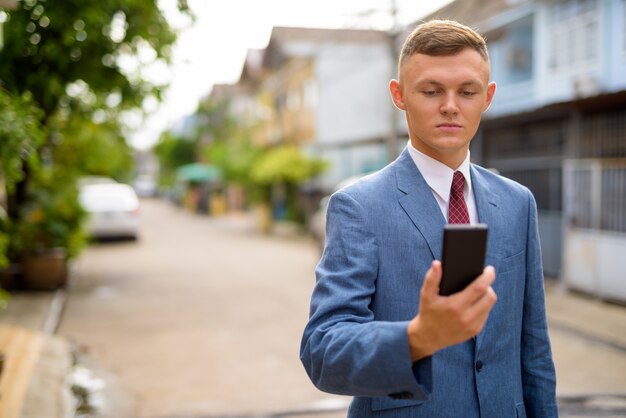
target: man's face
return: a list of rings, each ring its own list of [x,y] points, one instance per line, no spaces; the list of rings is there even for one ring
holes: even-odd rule
[[[408,58],[401,66],[399,80],[391,80],[390,89],[394,104],[400,109],[405,111],[410,139],[412,144],[416,149],[454,169],[458,167],[466,157],[470,142],[477,131],[482,113],[488,109],[495,92],[495,83],[489,83],[489,65],[476,50],[468,48],[452,56],[434,56],[415,54]]]

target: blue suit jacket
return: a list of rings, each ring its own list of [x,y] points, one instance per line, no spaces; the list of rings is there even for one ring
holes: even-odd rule
[[[542,266],[537,227],[536,203],[528,189],[475,165],[471,167],[472,183],[480,221],[489,225],[487,260],[496,270],[495,290],[498,300],[480,334],[467,342],[446,348],[419,362],[411,365],[407,335],[408,322],[418,313],[420,291],[425,274],[434,259],[441,259],[443,227],[446,221],[429,187],[405,149],[397,160],[382,170],[334,194],[330,200],[327,217],[327,239],[323,255],[316,269],[317,281],[312,297],[310,316],[301,344],[301,359],[313,383],[321,390],[355,397],[349,409],[349,417],[454,417],[556,417],[555,375],[546,323]]]

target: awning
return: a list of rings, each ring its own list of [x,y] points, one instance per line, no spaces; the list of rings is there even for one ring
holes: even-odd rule
[[[222,178],[221,171],[216,167],[202,163],[193,163],[182,166],[177,169],[177,176],[178,180],[182,181],[203,183],[210,182],[219,182]]]

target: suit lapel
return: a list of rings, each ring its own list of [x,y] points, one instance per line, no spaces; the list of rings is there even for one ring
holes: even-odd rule
[[[487,253],[486,260],[486,265],[495,265],[496,260],[494,248],[496,247],[496,242],[498,238],[493,232],[497,222],[500,218],[498,215],[498,196],[491,192],[488,182],[480,172],[473,166],[471,167],[472,185],[478,214],[479,222],[489,225],[489,232]],[[487,326],[476,336],[476,348],[480,348]]]
[[[440,259],[442,252],[442,231],[446,221],[437,202],[434,197],[430,188],[417,168],[406,147],[394,164],[395,168],[398,189],[403,193],[399,200],[400,205],[420,232],[429,246],[433,259]]]
[[[491,191],[487,179],[473,166],[471,167],[472,185],[478,214],[479,222],[489,225],[490,229],[489,236],[489,243],[486,260],[486,264],[491,264],[495,263],[494,252],[494,242],[499,238],[492,233],[497,222],[502,218],[498,215],[499,197]]]

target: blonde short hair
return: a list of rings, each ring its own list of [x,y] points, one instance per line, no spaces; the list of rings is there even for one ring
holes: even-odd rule
[[[474,30],[467,26],[455,21],[449,20],[432,20],[421,24],[416,27],[407,38],[404,43],[399,58],[399,67],[411,56],[415,54],[421,54],[433,56],[439,56],[454,55],[466,48],[470,48],[478,52],[485,61],[489,63],[489,57],[486,42],[484,38]]]

